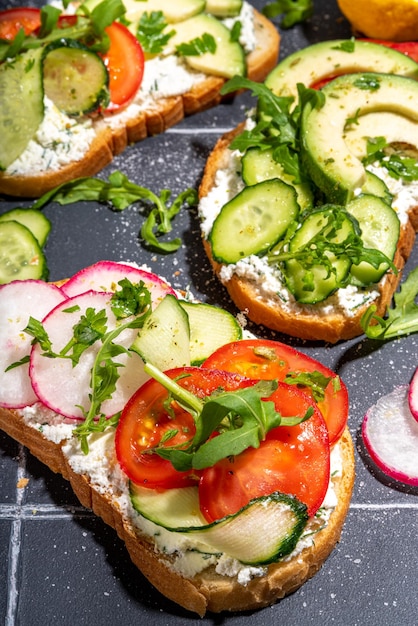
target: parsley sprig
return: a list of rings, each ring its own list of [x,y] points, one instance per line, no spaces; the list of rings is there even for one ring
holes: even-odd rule
[[[313,13],[313,4],[312,0],[276,0],[264,6],[263,12],[268,18],[272,19],[280,15],[283,15],[280,25],[282,28],[287,29],[310,18]]]
[[[308,419],[313,413],[313,407],[309,408],[303,417],[283,417],[275,409],[274,402],[262,399],[269,397],[277,387],[277,381],[260,381],[253,386],[233,391],[219,390],[201,400],[151,364],[147,363],[144,370],[167,389],[169,394],[168,404],[174,401],[193,416],[196,428],[195,434],[191,441],[184,445],[170,447],[167,442],[176,435],[176,430],[168,431],[162,441],[144,454],[157,454],[163,458],[170,461],[177,471],[186,471],[192,469],[200,470],[213,465],[220,460],[239,454],[250,447],[257,448],[271,429],[281,425],[296,425]]]
[[[152,250],[162,253],[173,253],[180,247],[182,242],[180,238],[161,241],[160,237],[172,232],[172,222],[183,206],[194,206],[197,202],[197,195],[196,190],[190,188],[182,192],[169,204],[171,197],[171,191],[164,189],[158,195],[146,188],[132,182],[121,172],[117,171],[110,174],[107,181],[98,178],[90,177],[79,178],[64,184],[43,195],[39,200],[34,203],[33,208],[40,209],[49,202],[54,201],[62,205],[71,204],[80,201],[94,201],[109,205],[116,210],[121,211],[139,201],[147,214],[140,231],[140,236],[145,245]]]
[[[167,22],[162,11],[153,11],[143,13],[139,21],[137,29],[136,36],[143,48],[144,52],[151,54],[159,54],[164,48],[175,32],[174,30],[166,31]]]

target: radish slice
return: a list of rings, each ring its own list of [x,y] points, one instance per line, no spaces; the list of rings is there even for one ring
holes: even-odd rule
[[[74,368],[70,359],[44,357],[38,343],[32,348],[29,371],[33,387],[41,401],[52,410],[69,418],[79,419],[84,417],[80,406],[87,411],[90,405],[89,401],[91,370],[98,351],[102,344],[97,341],[82,354],[78,364]],[[118,323],[110,307],[111,294],[91,291],[66,300],[53,309],[42,322],[48,335],[54,352],[59,353],[73,337],[73,327],[90,306],[97,312],[105,309],[107,317],[107,330],[113,330]],[[101,411],[108,417],[120,411],[136,389],[149,378],[145,373],[142,359],[136,353],[125,354],[116,356],[116,362],[122,364],[118,371],[120,375],[113,396],[102,404]],[[128,348],[132,345],[138,331],[134,329],[126,329],[118,337],[115,342]]]
[[[413,376],[409,387],[408,396],[409,407],[412,414],[414,418],[418,423],[418,367]]]
[[[11,408],[21,408],[35,403],[38,399],[32,387],[29,375],[29,364],[20,365],[6,372],[7,367],[14,363],[21,361],[24,357],[30,355],[32,338],[31,336],[23,332],[31,316],[38,320],[42,320],[49,311],[66,298],[62,291],[55,285],[35,280],[27,280],[25,281],[15,281],[0,287],[0,406]]]
[[[168,294],[176,295],[173,289],[165,282],[161,278],[154,274],[129,265],[110,261],[101,261],[97,263],[79,271],[62,286],[64,291],[69,298],[91,290],[102,292],[114,292],[118,287],[118,282],[124,278],[128,278],[132,283],[138,283],[142,280],[151,293],[153,308]]]
[[[364,443],[371,457],[378,466],[386,475],[395,480],[409,485],[418,486],[418,423],[413,417],[409,408],[408,395],[409,385],[402,385],[389,394],[379,399],[377,403],[369,409],[363,421],[362,432]]]

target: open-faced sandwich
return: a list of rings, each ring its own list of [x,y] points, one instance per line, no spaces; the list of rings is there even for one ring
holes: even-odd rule
[[[86,0],[82,3],[72,3],[61,11],[51,4],[39,9],[27,7],[0,11],[0,93],[8,95],[0,99],[0,193],[19,196],[36,197],[74,177],[94,175],[131,143],[162,132],[188,115],[218,104],[221,100],[220,90],[226,79],[238,74],[261,82],[277,63],[280,36],[272,23],[245,1],[165,0]]]
[[[178,604],[201,615],[209,611],[240,611],[268,606],[299,587],[318,570],[339,539],[350,500],[354,478],[353,446],[347,426],[348,402],[346,387],[337,375],[313,359],[281,343],[244,337],[236,318],[221,309],[184,299],[160,278],[143,269],[122,263],[102,262],[83,270],[60,285],[30,280],[13,282],[0,287],[0,427],[45,463],[68,479],[82,504],[89,507],[115,529],[124,542],[133,561],[157,589]]]
[[[384,316],[401,276],[401,270],[413,247],[418,220],[418,111],[416,105],[418,93],[418,63],[396,50],[366,41],[340,40],[315,44],[284,59],[270,74],[263,85],[251,85],[258,98],[257,107],[238,128],[220,139],[209,157],[201,185],[199,210],[205,248],[216,272],[237,306],[258,324],[300,338],[333,342],[362,334],[361,319],[371,305],[377,316]],[[235,79],[226,88],[251,87],[249,81]]]

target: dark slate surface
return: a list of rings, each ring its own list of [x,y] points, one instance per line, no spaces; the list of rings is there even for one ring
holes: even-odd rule
[[[417,576],[418,566],[418,491],[388,484],[370,463],[361,446],[359,429],[364,413],[380,396],[409,381],[418,361],[418,335],[381,345],[360,338],[333,346],[285,340],[340,372],[348,387],[351,401],[349,425],[356,444],[357,477],[352,503],[340,544],[315,577],[296,593],[270,608],[248,615],[209,615],[201,620],[177,607],[154,591],[131,562],[116,534],[78,504],[66,482],[52,473],[7,436],[0,434],[0,619],[8,626],[90,625],[145,624],[151,626],[210,625],[297,626],[327,625],[362,626],[416,626],[418,622]],[[101,259],[127,260],[145,263],[181,288],[189,287],[202,299],[235,310],[214,278],[199,242],[199,233],[195,212],[184,213],[176,220],[174,234],[183,237],[184,245],[174,256],[160,257],[143,250],[136,239],[142,221],[137,206],[118,214],[107,208],[87,203],[69,207],[49,206],[44,210],[54,225],[46,250],[51,280],[67,277],[82,267]],[[165,134],[130,148],[103,173],[119,168],[134,181],[155,191],[168,187],[174,194],[199,183],[206,157],[220,134],[242,120],[252,98],[245,94],[231,103],[190,118]],[[282,34],[282,56],[315,41],[350,35],[350,30],[333,2],[316,0],[312,21]],[[0,199],[0,213],[19,204],[13,200]],[[259,336],[284,339],[259,327]],[[19,478],[29,479],[26,488],[17,488]],[[412,267],[418,262],[418,249],[407,266]],[[265,3],[258,1],[252,3],[260,9]],[[11,6],[2,0],[1,8]]]

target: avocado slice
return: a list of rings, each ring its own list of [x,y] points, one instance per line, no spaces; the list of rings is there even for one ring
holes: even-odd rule
[[[363,72],[374,72],[400,75],[418,79],[418,64],[406,55],[385,46],[369,42],[345,40],[334,40],[314,44],[292,54],[279,63],[266,79],[265,83],[276,95],[297,97],[297,84],[301,83],[309,87],[326,78],[332,78],[344,74]]]
[[[345,204],[352,198],[354,190],[361,187],[365,183],[366,171],[360,159],[351,152],[345,140],[347,120],[355,120],[367,115],[382,112],[392,113],[418,126],[418,82],[410,78],[387,74],[363,73],[344,75],[330,82],[323,90],[325,102],[321,108],[315,108],[310,101],[303,109],[301,119],[301,157],[304,165],[315,184],[323,191],[330,203]],[[364,129],[369,137],[375,136],[376,127],[372,125]],[[411,143],[411,135],[398,138],[405,143]],[[380,136],[386,137],[388,130],[379,129]]]
[[[123,0],[126,9],[126,13],[125,17],[130,21],[135,22],[139,21],[142,14],[146,12],[148,13],[162,11],[168,23],[176,23],[187,19],[202,12],[205,8],[205,0],[176,0],[174,3],[173,0],[142,0],[138,2],[138,0]],[[85,0],[88,2],[93,0]]]

